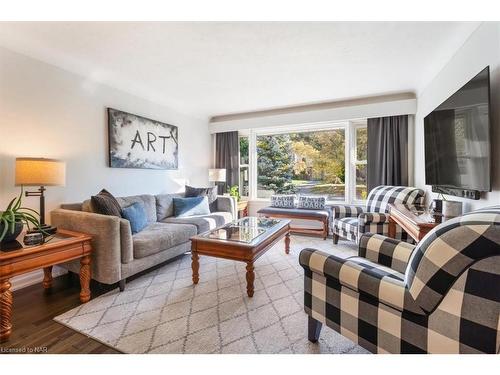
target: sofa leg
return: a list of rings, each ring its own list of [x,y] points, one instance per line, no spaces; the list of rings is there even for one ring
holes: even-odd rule
[[[334,244],[338,244],[339,236],[340,235],[334,234],[333,235],[333,242]]]
[[[308,316],[308,340],[311,342],[315,343],[318,341],[320,334],[322,326],[322,323],[318,321],[310,316]]]
[[[127,280],[123,279],[119,281],[119,286],[120,292],[123,292],[125,289],[126,281]]]

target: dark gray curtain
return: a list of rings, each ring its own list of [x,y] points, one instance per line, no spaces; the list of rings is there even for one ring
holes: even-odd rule
[[[237,130],[232,132],[216,133],[216,168],[226,168],[226,184],[219,184],[218,193],[222,194],[226,192],[227,186],[238,185],[239,181],[239,139]]]
[[[367,182],[369,191],[375,187],[381,185],[389,185],[408,186],[408,115],[402,116],[398,116],[375,118],[368,119],[367,123],[368,141],[367,172]]]

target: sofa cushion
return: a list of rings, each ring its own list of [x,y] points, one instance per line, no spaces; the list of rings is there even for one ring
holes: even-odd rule
[[[152,255],[189,241],[190,237],[196,234],[196,228],[191,225],[175,225],[155,222],[149,225],[140,232],[132,236],[134,258],[138,259]]]
[[[161,222],[167,223],[184,224],[189,224],[195,227],[198,233],[202,233],[228,223],[232,220],[232,214],[229,212],[215,212],[207,215],[200,215],[182,218],[176,217],[168,217]]]
[[[160,194],[155,196],[156,204],[156,211],[157,221],[161,221],[166,218],[174,215],[174,211],[173,198],[180,198],[184,196],[181,192],[178,194]]]
[[[117,200],[122,208],[130,205],[136,202],[140,202],[144,205],[148,221],[148,223],[153,223],[157,221],[156,214],[156,198],[152,195],[135,195],[137,196],[118,197]]]
[[[307,209],[287,208],[265,207],[257,211],[258,214],[267,215],[284,215],[282,216],[290,215],[290,217],[315,217],[320,220],[326,217],[326,219],[329,215],[328,211],[324,210],[311,210]]]

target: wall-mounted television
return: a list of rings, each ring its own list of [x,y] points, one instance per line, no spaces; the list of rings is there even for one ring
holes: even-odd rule
[[[490,172],[491,166],[490,121],[490,91],[489,66],[479,73],[428,115],[424,118],[425,150],[425,180],[427,185],[444,188],[471,190],[482,192],[491,190],[491,181]]]

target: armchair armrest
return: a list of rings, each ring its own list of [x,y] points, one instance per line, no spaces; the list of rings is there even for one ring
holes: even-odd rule
[[[400,272],[360,257],[343,258],[312,249],[305,249],[300,252],[299,262],[305,271],[305,292],[317,299],[319,303],[326,302],[340,290],[335,284],[361,294],[367,295],[386,305],[390,306],[400,311],[409,311],[419,314],[424,314],[410,295]],[[335,293],[330,293],[329,288],[336,289]]]
[[[362,206],[350,205],[332,205],[331,207],[333,215],[333,219],[337,219],[349,217],[358,217],[358,215],[364,212],[364,208]]]
[[[381,235],[369,233],[367,234],[363,234],[359,242],[359,248],[358,252],[359,256],[374,262],[391,268],[401,273],[405,273],[409,259],[415,247],[415,245]]]
[[[52,225],[65,229],[86,233],[92,235],[92,278],[100,282],[108,284],[113,284],[121,279],[121,265],[122,261],[121,246],[121,225],[121,218],[117,217],[79,211],[75,211],[63,209],[57,209],[51,212],[51,221]],[[69,262],[68,268],[75,271]]]
[[[368,212],[364,212],[359,215],[359,223],[360,225],[364,225],[372,223],[374,224],[379,223],[388,223],[389,221],[389,214],[384,213]]]
[[[217,210],[221,212],[229,212],[232,214],[233,220],[237,219],[237,209],[236,202],[234,198],[230,196],[224,196],[220,195],[218,196],[217,197]]]

